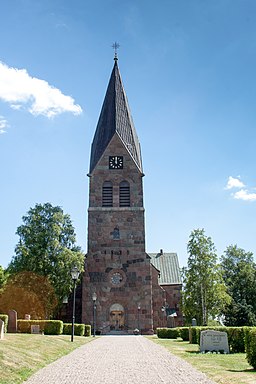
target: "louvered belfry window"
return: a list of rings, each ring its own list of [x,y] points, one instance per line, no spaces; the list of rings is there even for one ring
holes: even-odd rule
[[[110,181],[106,181],[103,183],[102,192],[102,207],[113,207],[113,186],[111,182]]]
[[[130,207],[130,186],[128,182],[126,181],[122,181],[119,186],[119,206],[122,207]]]

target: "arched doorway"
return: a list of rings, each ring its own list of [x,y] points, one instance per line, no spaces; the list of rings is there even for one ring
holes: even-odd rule
[[[110,325],[110,329],[113,330],[123,330],[124,328],[124,310],[123,306],[117,303],[114,303],[110,308],[109,315]]]

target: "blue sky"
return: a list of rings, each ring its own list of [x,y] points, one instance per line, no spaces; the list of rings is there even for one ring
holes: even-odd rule
[[[86,236],[88,193],[88,174],[90,147],[113,64],[112,42],[119,41],[119,67],[142,148],[146,216],[147,252],[162,250],[178,253],[181,266],[186,264],[187,257],[186,248],[189,235],[194,228],[204,228],[215,244],[219,255],[232,243],[256,254],[255,228],[256,208],[255,150],[256,146],[256,81],[255,77],[256,59],[256,2],[252,0],[161,0],[157,2],[149,0],[98,0],[93,1],[81,0],[12,0],[1,2],[0,29],[0,207],[0,264],[6,267],[12,257],[18,238],[15,234],[17,227],[22,224],[22,216],[37,203],[50,202],[61,207],[70,215],[77,233],[77,243],[86,251]]]

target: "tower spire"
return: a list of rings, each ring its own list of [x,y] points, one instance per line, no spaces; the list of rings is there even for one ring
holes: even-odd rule
[[[114,50],[114,60],[116,63],[118,59],[117,55],[117,51],[120,47],[120,44],[116,42],[115,41],[112,45],[112,47]]]
[[[136,131],[133,122],[126,94],[122,82],[121,77],[117,63],[117,57],[114,58],[115,62],[111,75],[103,104],[97,126],[91,148],[90,173],[91,173],[100,159],[115,133],[117,133],[130,155],[133,159],[137,166],[142,171],[142,162],[140,150],[140,146]],[[118,43],[114,43],[113,46],[115,50],[115,55],[116,57],[116,52]]]

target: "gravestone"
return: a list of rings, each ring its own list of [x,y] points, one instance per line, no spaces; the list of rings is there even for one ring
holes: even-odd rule
[[[40,334],[40,326],[38,325],[31,325],[31,334]]]
[[[0,340],[4,339],[4,326],[5,324],[3,323],[5,322],[0,319]]]
[[[9,310],[8,313],[8,333],[16,333],[17,331],[17,312],[14,310]]]
[[[229,353],[229,348],[227,334],[226,332],[223,332],[211,330],[204,330],[206,331],[201,331],[200,336],[200,352],[213,351],[222,351],[225,353]]]
[[[192,326],[197,326],[197,322],[196,318],[193,318],[192,321]]]

